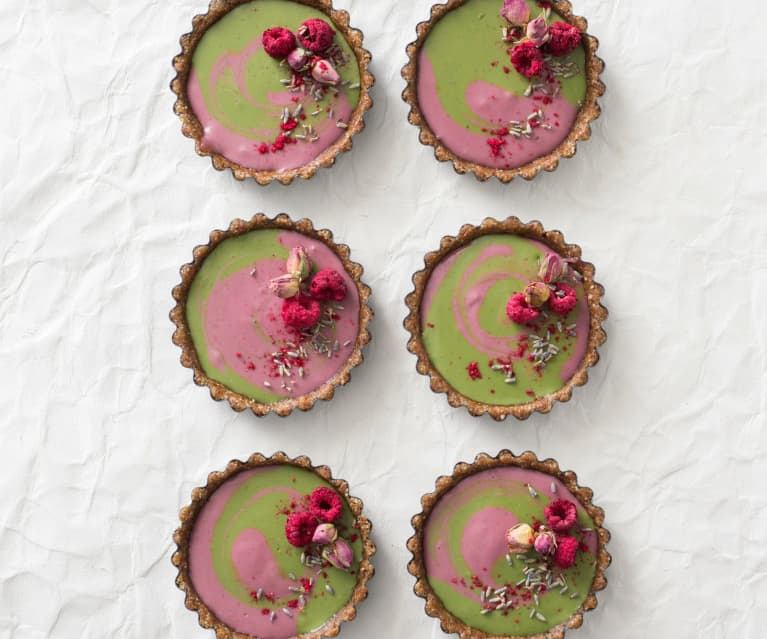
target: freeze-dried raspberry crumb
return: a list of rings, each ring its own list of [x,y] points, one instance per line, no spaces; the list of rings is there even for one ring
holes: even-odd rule
[[[575,290],[571,287],[562,283],[557,283],[555,291],[549,298],[549,307],[556,313],[565,316],[571,312],[576,307],[578,299]]]
[[[509,318],[513,321],[520,324],[527,324],[536,320],[539,315],[539,311],[531,307],[526,303],[523,293],[515,293],[509,300],[506,307],[506,311]]]
[[[282,60],[288,56],[296,47],[296,39],[293,33],[287,29],[279,26],[270,28],[263,32],[262,37],[262,43],[267,54],[276,59]]]
[[[330,523],[337,521],[341,517],[343,510],[343,505],[340,496],[330,488],[320,487],[313,491],[310,498],[311,510],[312,516],[323,522]]]
[[[544,513],[547,519],[547,523],[552,530],[558,533],[567,533],[577,521],[577,510],[575,504],[564,499],[560,499],[552,502],[545,508]]]
[[[347,288],[343,278],[338,272],[332,269],[322,269],[313,277],[310,287],[311,295],[316,299],[324,301],[328,300],[341,301],[346,297],[347,292]]]
[[[557,546],[554,552],[554,561],[557,566],[563,569],[571,568],[574,565],[577,553],[579,549],[579,541],[573,537],[565,536],[557,536]]]
[[[310,544],[315,530],[317,526],[317,519],[309,512],[302,511],[293,513],[289,515],[286,523],[285,530],[286,538],[291,545],[298,547],[303,547]]]
[[[283,301],[281,312],[282,318],[286,325],[296,329],[301,330],[312,327],[319,321],[321,313],[321,308],[319,302],[306,295],[300,294],[296,296]]]
[[[541,52],[531,41],[523,41],[514,47],[511,54],[511,60],[512,64],[516,70],[525,77],[530,78],[537,76],[543,71],[544,65],[544,60]]]
[[[575,26],[565,22],[559,21],[552,23],[549,27],[550,39],[546,46],[548,52],[555,56],[562,56],[574,50],[580,44],[582,36],[580,32]]]
[[[302,46],[309,51],[316,53],[321,53],[328,49],[333,42],[335,32],[329,24],[322,19],[314,18],[302,23],[298,30],[298,38]]]

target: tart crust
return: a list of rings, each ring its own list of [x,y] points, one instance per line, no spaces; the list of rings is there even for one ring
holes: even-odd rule
[[[500,422],[511,415],[520,420],[526,419],[534,412],[547,413],[551,411],[555,401],[568,402],[574,387],[584,385],[588,379],[587,369],[599,361],[598,349],[607,339],[601,323],[608,317],[608,311],[600,302],[605,289],[594,281],[595,267],[591,264],[581,260],[581,247],[566,243],[560,231],[546,231],[538,220],[525,223],[513,216],[503,220],[487,218],[479,226],[467,225],[462,226],[457,236],[446,236],[442,238],[439,249],[426,255],[424,259],[425,268],[415,273],[412,279],[415,289],[405,297],[405,303],[410,312],[404,321],[404,327],[411,335],[407,349],[418,357],[416,368],[420,374],[429,376],[432,391],[436,393],[446,393],[450,405],[454,407],[465,406],[471,415],[480,416],[487,413]],[[560,389],[547,395],[539,396],[524,404],[502,405],[489,404],[470,399],[450,386],[431,362],[423,342],[420,308],[428,282],[434,269],[448,254],[469,244],[475,239],[488,234],[506,234],[517,235],[541,242],[563,257],[578,259],[570,266],[581,275],[589,309],[589,336],[586,352],[576,372]]]
[[[587,33],[587,20],[573,14],[571,3],[567,0],[554,0],[551,7],[562,16],[563,20],[577,27],[582,35],[582,43],[586,53],[586,74],[587,91],[573,127],[563,142],[553,151],[519,167],[511,169],[500,169],[486,166],[463,159],[445,146],[428,125],[419,104],[417,86],[419,53],[433,26],[448,12],[463,5],[468,0],[449,0],[445,3],[432,6],[430,19],[418,24],[416,28],[417,39],[407,46],[408,62],[400,73],[407,83],[401,97],[410,107],[408,118],[409,122],[420,129],[419,139],[422,144],[434,147],[434,154],[437,160],[443,162],[450,161],[458,174],[473,173],[478,180],[485,181],[494,176],[502,183],[508,183],[518,176],[530,181],[542,170],[553,172],[557,167],[560,159],[575,156],[577,142],[591,137],[591,123],[602,113],[597,99],[605,93],[605,86],[600,79],[605,64],[596,54],[599,44],[598,39]]]
[[[578,628],[583,624],[583,612],[597,608],[596,592],[604,589],[608,583],[603,573],[611,562],[611,557],[605,548],[610,539],[610,532],[603,527],[604,510],[592,504],[593,491],[589,488],[579,486],[575,472],[560,470],[558,463],[552,459],[539,460],[533,452],[527,451],[516,457],[511,451],[504,449],[495,457],[482,453],[478,454],[473,463],[461,462],[455,465],[452,476],[440,476],[435,483],[435,491],[421,497],[422,512],[414,516],[411,521],[415,534],[407,541],[407,547],[413,557],[408,566],[408,570],[416,579],[414,590],[416,595],[426,600],[425,607],[426,614],[440,620],[440,625],[445,634],[457,633],[461,639],[562,639],[567,629]],[[492,635],[468,625],[448,611],[429,585],[423,554],[424,540],[424,528],[429,516],[439,499],[465,478],[482,471],[494,468],[511,466],[539,471],[557,478],[563,483],[593,519],[598,540],[596,569],[590,590],[581,607],[565,622],[538,634],[521,636],[513,635]]]
[[[346,500],[355,518],[362,544],[362,556],[357,573],[357,583],[347,604],[330,618],[323,626],[314,631],[297,635],[294,639],[319,639],[338,635],[341,623],[355,619],[357,604],[366,599],[368,594],[367,581],[375,575],[371,559],[377,550],[370,538],[373,523],[362,513],[363,501],[349,494],[348,482],[340,479],[334,479],[328,466],[313,466],[311,460],[305,456],[291,458],[283,452],[277,452],[270,457],[255,452],[247,461],[231,460],[223,471],[210,472],[205,486],[192,489],[192,503],[180,510],[179,516],[181,524],[174,533],[173,539],[177,547],[171,560],[178,570],[176,585],[185,592],[185,605],[187,609],[197,612],[200,626],[204,628],[213,628],[218,639],[252,639],[249,635],[237,632],[219,620],[197,594],[189,577],[189,546],[193,527],[197,516],[211,495],[225,482],[240,472],[264,466],[279,465],[290,465],[311,471],[330,483]]]
[[[241,412],[247,409],[260,416],[273,412],[282,417],[289,415],[295,408],[305,411],[310,410],[318,400],[330,400],[334,395],[335,389],[348,383],[351,376],[351,370],[363,362],[362,348],[370,341],[371,337],[367,327],[373,316],[373,310],[367,305],[372,290],[360,280],[364,271],[361,265],[350,260],[348,245],[333,243],[333,236],[330,230],[316,230],[310,220],[302,219],[295,222],[285,213],[272,218],[260,213],[249,220],[234,219],[227,230],[215,230],[210,233],[209,244],[197,246],[193,251],[193,261],[180,267],[181,282],[171,291],[176,304],[170,313],[170,318],[176,327],[171,340],[183,350],[179,361],[184,367],[192,369],[195,384],[208,387],[212,398],[217,401],[227,400],[235,411]],[[206,257],[224,240],[254,231],[266,229],[277,229],[297,232],[324,243],[336,254],[346,271],[355,283],[359,294],[359,331],[353,348],[342,369],[317,389],[308,394],[293,398],[285,398],[275,403],[262,403],[230,389],[223,384],[207,376],[203,370],[187,323],[186,308],[190,288]]]
[[[235,8],[253,0],[211,0],[207,13],[194,16],[192,23],[192,31],[180,37],[181,52],[173,58],[173,64],[176,74],[170,84],[171,90],[177,97],[173,110],[182,121],[182,134],[195,140],[195,150],[199,156],[210,156],[215,170],[230,170],[237,180],[252,178],[263,186],[275,180],[288,185],[296,178],[308,179],[314,176],[321,167],[331,167],[339,154],[352,149],[352,137],[363,130],[365,125],[363,115],[374,105],[369,93],[375,81],[368,69],[372,56],[363,46],[363,32],[349,25],[349,15],[347,11],[334,9],[331,0],[291,0],[324,12],[352,49],[359,67],[360,79],[360,95],[359,102],[348,123],[348,128],[335,142],[307,164],[294,169],[262,171],[245,167],[228,159],[222,154],[205,149],[201,144],[202,127],[190,104],[187,92],[187,86],[195,50],[208,28]]]

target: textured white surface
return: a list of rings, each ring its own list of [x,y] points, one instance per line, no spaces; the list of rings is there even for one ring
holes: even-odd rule
[[[606,59],[604,114],[574,159],[531,183],[481,184],[436,162],[407,123],[399,71],[416,22],[427,18],[430,1],[337,0],[366,34],[377,82],[367,128],[334,168],[288,188],[237,182],[195,155],[172,112],[170,61],[203,0],[26,0],[0,3],[0,80],[4,105],[0,129],[0,352],[2,363],[0,402],[0,637],[212,637],[183,606],[169,559],[177,512],[210,471],[254,451],[304,453],[332,467],[367,504],[379,550],[369,599],[342,637],[442,637],[413,593],[404,544],[421,495],[456,462],[505,447],[555,457],[594,490],[612,534],[609,586],[577,635],[596,639],[662,637],[760,639],[767,624],[767,437],[765,429],[767,350],[764,305],[767,282],[765,83],[762,35],[767,9],[755,0],[731,6],[690,0],[635,2],[576,1]],[[474,419],[432,394],[405,347],[403,299],[425,253],[463,223],[510,214],[539,219],[581,246],[607,290],[608,341],[589,383],[570,402],[522,423]],[[365,363],[332,402],[284,420],[235,413],[192,384],[191,373],[180,366],[167,315],[179,267],[210,231],[258,211],[310,217],[352,247],[352,257],[364,264],[377,314]]]

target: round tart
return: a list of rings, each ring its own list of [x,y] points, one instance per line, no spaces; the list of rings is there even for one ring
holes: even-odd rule
[[[326,466],[313,467],[307,457],[290,458],[281,452],[268,458],[256,453],[246,462],[231,461],[223,472],[210,473],[206,487],[193,490],[192,503],[180,512],[181,525],[173,536],[178,548],[171,560],[178,569],[177,586],[186,592],[186,608],[198,612],[200,626],[214,629],[220,639],[251,636],[263,639],[314,638],[337,636],[340,624],[356,616],[356,604],[367,598],[367,581],[375,574],[370,560],[376,549],[369,537],[372,525],[362,513],[362,501],[349,495],[347,482],[334,479]]]
[[[368,71],[371,54],[362,47],[362,33],[349,26],[349,13],[333,9],[331,0],[212,0],[207,14],[194,17],[192,32],[181,37],[182,52],[173,59],[177,75],[170,86],[178,98],[174,107],[182,122],[182,133],[195,139],[197,154],[211,156],[215,169],[231,169],[237,179],[251,177],[263,185],[275,180],[288,184],[296,177],[311,178],[321,166],[330,167],[339,153],[351,149],[353,135],[364,129],[363,114],[373,105],[368,93],[375,79]]]
[[[612,559],[605,549],[611,535],[602,526],[604,511],[591,503],[592,490],[578,486],[575,473],[561,470],[553,459],[539,461],[531,451],[518,456],[505,449],[495,458],[480,453],[472,464],[457,463],[451,476],[437,479],[435,492],[422,496],[423,511],[411,520],[416,533],[407,543],[414,557],[407,568],[416,578],[415,593],[426,600],[426,614],[438,618],[445,633],[458,633],[461,638],[510,637],[561,639],[567,629],[581,626],[583,612],[597,607],[596,593],[607,585],[603,572]]]
[[[596,56],[598,41],[586,33],[587,20],[573,15],[569,1],[541,2],[533,0],[452,0],[432,7],[430,20],[417,25],[417,40],[408,46],[409,63],[401,71],[408,84],[402,97],[410,106],[409,121],[420,128],[420,142],[434,147],[437,160],[451,161],[458,173],[472,172],[482,181],[494,176],[504,183],[518,176],[531,180],[540,170],[554,171],[560,158],[574,156],[577,141],[590,138],[590,123],[601,113],[596,99],[605,92],[599,76],[605,64]]]
[[[363,362],[362,347],[371,340],[367,326],[373,315],[367,303],[371,290],[359,280],[364,269],[349,259],[349,247],[333,243],[331,231],[314,229],[310,220],[293,221],[284,213],[271,220],[260,213],[249,221],[234,220],[227,231],[212,231],[209,244],[195,248],[193,262],[181,268],[182,281],[172,292],[177,303],[170,315],[177,328],[172,341],[182,348],[181,364],[194,370],[194,382],[208,387],[214,400],[226,399],[237,412],[249,408],[259,416],[273,411],[284,417],[294,409],[309,410],[318,399],[330,400],[336,387],[348,383],[351,369]]]
[[[566,243],[559,231],[545,231],[539,222],[523,223],[514,216],[501,221],[488,218],[479,226],[463,225],[457,237],[443,237],[439,250],[425,255],[425,268],[412,276],[416,289],[405,298],[410,313],[403,323],[411,335],[407,348],[418,357],[417,371],[430,377],[433,392],[446,392],[451,406],[466,406],[472,415],[489,414],[499,421],[510,415],[523,420],[535,411],[550,412],[554,401],[569,401],[573,387],[587,383],[587,369],[598,361],[597,348],[607,339],[601,325],[608,313],[599,301],[605,290],[594,281],[594,266],[581,260],[581,248]]]

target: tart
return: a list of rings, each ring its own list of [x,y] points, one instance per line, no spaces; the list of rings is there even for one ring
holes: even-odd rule
[[[411,519],[416,534],[407,541],[413,557],[407,569],[416,579],[414,593],[426,600],[425,613],[440,620],[443,631],[458,634],[463,639],[482,639],[491,637],[561,639],[567,629],[581,627],[584,612],[597,606],[596,592],[606,587],[604,572],[612,559],[605,549],[611,535],[602,527],[604,512],[592,504],[592,490],[578,486],[575,473],[561,470],[553,459],[539,460],[531,451],[518,456],[505,449],[494,458],[480,453],[472,464],[457,463],[451,476],[437,479],[435,492],[422,496],[422,512]]]
[[[332,399],[335,388],[348,382],[351,369],[363,362],[362,349],[371,339],[367,327],[373,313],[367,304],[371,289],[360,281],[363,268],[349,259],[349,247],[334,243],[330,230],[315,230],[309,220],[294,222],[284,213],[271,220],[260,213],[248,221],[234,220],[227,231],[212,231],[209,244],[194,249],[192,262],[181,267],[181,283],[172,290],[176,305],[169,316],[176,326],[172,341],[182,348],[181,364],[194,370],[194,383],[208,387],[214,400],[228,400],[235,411],[250,409],[259,416],[272,412],[284,417],[294,409],[309,410],[318,399]]]
[[[505,220],[485,219],[480,226],[464,225],[456,237],[444,237],[438,250],[425,255],[425,268],[412,277],[416,289],[405,298],[409,313],[403,325],[411,334],[407,349],[418,356],[417,371],[430,377],[433,392],[447,393],[450,406],[466,406],[472,415],[489,414],[498,421],[510,415],[523,420],[536,411],[549,413],[555,401],[569,401],[573,387],[587,383],[587,369],[599,360],[597,349],[607,338],[601,326],[608,312],[599,302],[605,291],[594,279],[594,266],[581,260],[581,248],[566,243],[559,231],[545,231],[539,222],[522,223],[517,217],[510,217]]]
[[[597,99],[605,92],[599,76],[605,65],[596,55],[598,40],[586,33],[586,19],[573,15],[569,1],[541,2],[534,0],[450,0],[432,7],[430,19],[417,25],[417,40],[408,46],[409,63],[401,71],[408,84],[402,97],[410,106],[409,121],[420,129],[420,142],[434,147],[438,161],[451,161],[457,173],[471,172],[482,181],[494,176],[505,183],[518,176],[531,180],[541,169],[553,172],[561,158],[574,156],[577,141],[590,138],[590,123],[600,115]]]
[[[182,50],[173,63],[177,74],[170,86],[177,97],[174,109],[182,121],[182,132],[195,140],[197,154],[211,157],[215,169],[230,169],[236,179],[254,178],[260,185],[276,180],[288,184],[296,177],[311,178],[321,166],[330,167],[339,153],[352,148],[352,136],[364,128],[363,114],[373,105],[368,92],[375,81],[367,69],[372,56],[362,46],[363,33],[349,26],[349,13],[334,9],[330,0],[213,0],[207,13],[193,18],[193,30],[180,38]]]
[[[171,560],[178,569],[177,584],[186,594],[185,607],[198,613],[200,626],[213,629],[220,639],[250,636],[264,639],[315,638],[337,636],[340,624],[356,617],[356,605],[367,597],[367,581],[375,574],[371,561],[376,549],[369,537],[372,525],[362,513],[362,501],[349,495],[347,482],[334,479],[326,466],[313,467],[308,457],[289,458],[284,452],[268,458],[256,453],[245,462],[231,461],[223,472],[211,472],[205,487],[193,490],[191,503],[180,511],[181,526],[173,534],[177,549]]]

